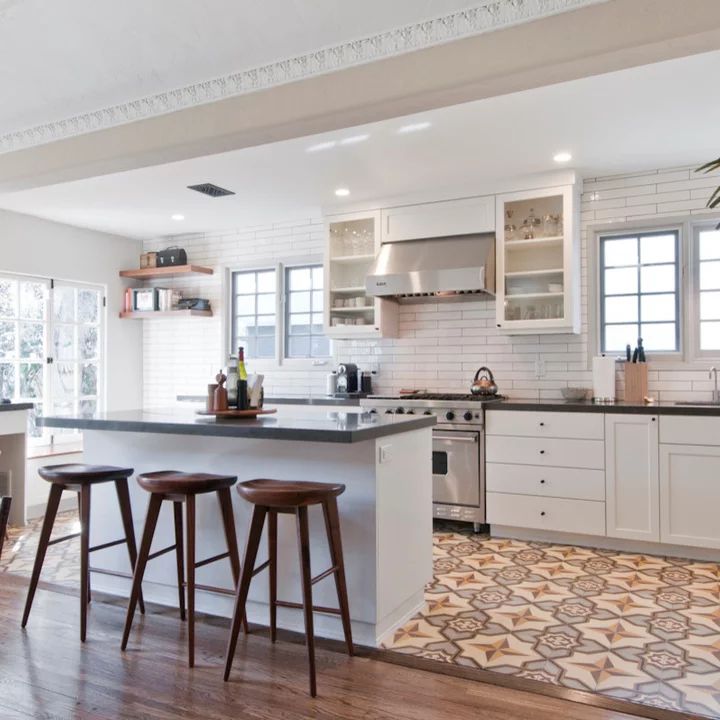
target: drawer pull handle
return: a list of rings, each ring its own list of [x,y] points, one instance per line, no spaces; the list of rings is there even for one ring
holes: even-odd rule
[[[546,454],[545,453],[545,450],[541,450],[538,452],[542,455]]]
[[[540,482],[540,484],[545,484],[546,480],[545,482],[545,479],[541,479]]]
[[[544,427],[545,423],[544,422],[540,422],[539,425],[540,427]]]
[[[545,511],[541,511],[540,515],[543,516],[547,515],[546,514]]]

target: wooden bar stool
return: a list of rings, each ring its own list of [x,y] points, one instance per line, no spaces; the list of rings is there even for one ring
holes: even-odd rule
[[[224,680],[228,680],[235,652],[241,619],[245,617],[246,602],[252,577],[265,569],[269,568],[270,602],[270,626],[272,643],[276,641],[276,623],[277,607],[303,608],[309,661],[310,695],[316,697],[316,677],[314,643],[313,612],[317,612],[340,615],[349,655],[354,655],[338,512],[336,498],[345,491],[345,485],[310,482],[300,482],[257,479],[238,484],[237,490],[240,496],[254,505],[254,509],[247,541],[242,574],[237,590],[235,606],[226,658]],[[302,604],[277,600],[277,513],[295,514],[296,518],[303,600]],[[332,566],[315,577],[311,576],[308,518],[308,506],[322,504]],[[334,574],[340,609],[313,606],[312,585]],[[255,563],[266,515],[268,519],[268,560],[255,569]]]
[[[121,648],[126,649],[137,603],[140,597],[142,581],[148,561],[173,550],[176,554],[180,615],[182,620],[186,619],[184,591],[187,587],[188,655],[189,668],[194,666],[194,618],[196,589],[233,595],[235,590],[195,584],[195,569],[229,557],[235,588],[240,574],[240,566],[230,489],[237,481],[237,477],[198,473],[186,473],[175,471],[159,471],[139,475],[137,479],[141,487],[151,494],[128,607]],[[195,560],[196,524],[196,495],[215,492],[219,501],[228,551],[200,561]],[[161,506],[164,500],[173,502],[175,537],[175,544],[151,554],[150,550]],[[183,552],[183,531],[182,508],[184,503],[186,511],[187,543],[186,553],[187,575],[185,579]],[[245,620],[244,625],[247,633],[247,624]]]
[[[43,467],[38,470],[39,475],[51,484],[49,496],[22,620],[22,628],[26,627],[47,549],[50,546],[79,536],[81,540],[81,616],[80,633],[81,641],[85,642],[87,623],[87,606],[90,601],[90,578],[89,553],[126,543],[132,571],[134,570],[137,558],[134,530],[127,480],[135,471],[130,468],[77,464],[63,464]],[[114,481],[122,520],[125,537],[93,547],[89,547],[89,538],[92,485]],[[50,540],[53,527],[63,490],[77,492],[80,521],[80,532]],[[140,598],[142,613],[145,605]]]

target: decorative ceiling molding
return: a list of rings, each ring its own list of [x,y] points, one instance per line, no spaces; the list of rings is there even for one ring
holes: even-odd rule
[[[609,0],[488,0],[477,6],[361,39],[340,44],[287,59],[240,71],[221,77],[193,84],[53,122],[46,123],[0,136],[0,154],[15,151],[176,111],[324,74],[475,35],[523,23],[590,5],[602,3]]]

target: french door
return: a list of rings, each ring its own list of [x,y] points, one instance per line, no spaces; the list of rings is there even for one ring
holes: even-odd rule
[[[14,275],[0,275],[0,396],[15,401],[26,401],[35,403],[28,430],[29,442],[39,444],[68,442],[78,439],[76,430],[44,429],[36,425],[34,416],[45,414],[66,415],[79,414],[96,415],[103,396],[104,290],[99,286]]]

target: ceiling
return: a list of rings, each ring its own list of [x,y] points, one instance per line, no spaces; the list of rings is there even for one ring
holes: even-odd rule
[[[699,163],[718,155],[717,129],[720,125],[720,106],[706,79],[720,76],[720,52],[713,52],[428,112],[420,116],[383,121],[366,126],[175,163],[0,196],[0,207],[63,222],[139,238],[224,229],[309,217],[323,210],[339,210],[349,203],[370,204],[431,192],[435,194],[472,194],[473,189],[504,179],[557,169],[551,157],[562,149],[573,153],[571,166],[587,177]],[[185,189],[187,185],[210,181],[235,191],[236,195],[214,200]],[[399,127],[420,121],[432,123],[425,130],[398,135]],[[333,191],[341,185],[350,189],[350,198],[336,199]],[[333,148],[307,153],[309,146],[335,141]],[[367,135],[365,141],[342,145],[343,138]],[[186,216],[180,223],[170,218],[176,212]]]
[[[181,3],[174,0],[67,0],[61,3],[44,0],[0,0],[0,86],[4,100],[0,105],[0,137],[93,112],[101,116],[104,109],[256,67],[445,16],[485,4],[477,0],[366,0],[358,2],[331,0],[275,0],[266,3],[255,0],[195,0]],[[601,0],[533,0],[493,0],[498,23],[518,17],[525,19]],[[395,49],[399,52],[423,45],[422,36]],[[451,33],[462,34],[463,29],[454,27]],[[352,64],[351,56],[338,64]]]

